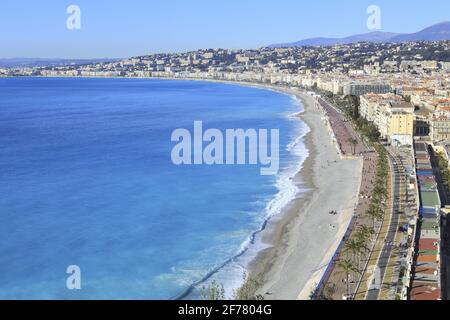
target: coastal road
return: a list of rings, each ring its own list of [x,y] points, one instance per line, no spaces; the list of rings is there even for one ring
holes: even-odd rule
[[[390,224],[382,251],[377,262],[379,281],[372,282],[371,286],[366,296],[366,300],[378,300],[380,295],[382,283],[383,284],[387,268],[394,245],[395,237],[399,227],[400,213],[400,205],[403,200],[400,193],[402,184],[404,180],[404,169],[400,159],[396,156],[392,155],[388,150],[388,154],[391,166],[393,183],[392,186],[392,212]]]

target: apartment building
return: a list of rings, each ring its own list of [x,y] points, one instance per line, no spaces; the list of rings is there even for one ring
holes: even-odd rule
[[[378,116],[378,123],[376,123],[379,129],[382,138],[387,140],[395,145],[413,145],[414,125],[414,107],[412,104],[404,102],[400,103],[393,103],[391,102],[381,106]]]
[[[359,96],[364,95],[370,93],[381,94],[390,93],[392,90],[390,85],[383,84],[377,83],[351,83],[344,85],[343,90],[344,95],[352,95]]]
[[[405,102],[401,96],[389,93],[387,94],[376,94],[370,93],[360,97],[360,107],[359,111],[360,115],[367,120],[372,122],[376,122],[376,117],[379,116],[381,107],[390,103],[398,103]]]
[[[446,107],[444,108],[440,108],[430,115],[430,134],[431,140],[435,143],[450,143],[450,107]]]

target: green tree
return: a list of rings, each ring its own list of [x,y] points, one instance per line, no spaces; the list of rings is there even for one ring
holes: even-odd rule
[[[234,300],[239,300],[243,301],[248,300],[264,300],[264,297],[256,293],[261,284],[258,280],[251,278],[247,279],[246,273],[245,275],[244,273],[244,278],[245,282],[244,283],[240,288],[235,291],[233,296]]]
[[[355,235],[356,238],[362,240],[360,241],[366,242],[370,240],[371,238],[375,233],[374,229],[366,225],[360,225]]]
[[[203,300],[215,301],[218,300],[225,300],[225,291],[223,285],[218,283],[214,280],[212,283],[207,286],[207,287],[203,286],[200,291],[200,295]]]
[[[364,252],[368,250],[363,239],[356,237],[354,237],[354,238],[348,241],[345,245],[344,251],[351,253],[353,261],[356,263],[356,267],[359,272],[360,266],[361,256]]]
[[[343,271],[344,273],[345,271],[346,279],[346,294],[347,298],[350,297],[350,276],[352,272],[357,272],[357,271],[352,261],[350,260],[342,260],[337,263],[337,267]]]
[[[352,146],[353,154],[354,156],[356,153],[356,147],[358,144],[358,140],[355,138],[349,138],[348,141]]]
[[[376,206],[372,204],[369,207],[369,208],[366,213],[372,220],[372,228],[375,229],[375,222],[381,218],[382,217],[379,207]]]

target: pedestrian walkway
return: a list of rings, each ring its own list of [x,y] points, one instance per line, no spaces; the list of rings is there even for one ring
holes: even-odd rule
[[[345,236],[342,241],[342,243],[351,238],[353,234],[361,225],[371,225],[371,220],[365,214],[371,202],[371,197],[375,182],[378,159],[378,154],[372,150],[368,149],[359,135],[352,126],[351,122],[345,120],[342,114],[335,108],[320,98],[318,102],[328,120],[336,144],[339,149],[342,156],[347,157],[361,156],[363,159],[363,169],[358,202],[354,212],[354,216]],[[327,299],[340,300],[349,298],[353,298],[361,279],[360,277],[352,274],[348,285],[346,273],[341,271],[337,266],[338,262],[348,257],[341,246],[337,253],[333,258],[328,269],[315,293],[316,298],[321,299]],[[347,284],[352,293],[351,297],[347,297]]]
[[[323,109],[333,132],[335,141],[343,157],[352,157],[361,155],[363,152],[368,151],[366,147],[358,133],[355,132],[352,126],[350,121],[346,120],[342,114],[333,106],[324,100],[320,98],[317,101]]]

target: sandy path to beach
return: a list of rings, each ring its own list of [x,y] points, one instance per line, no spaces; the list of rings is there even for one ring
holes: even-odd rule
[[[328,264],[344,235],[352,217],[357,202],[361,179],[362,159],[342,160],[331,138],[330,132],[324,121],[322,112],[316,108],[313,99],[309,96],[287,89],[282,91],[289,93],[297,93],[298,97],[302,99],[306,111],[301,117],[312,129],[305,141],[310,152],[310,156],[305,162],[304,167],[297,177],[297,181],[311,190],[289,205],[285,213],[270,221],[268,228],[263,237],[263,241],[273,246],[261,252],[250,266],[250,275],[255,278],[262,279],[263,283],[259,291],[266,299],[279,300],[309,299],[309,295],[320,280]],[[329,214],[334,210],[338,211],[338,215]]]

